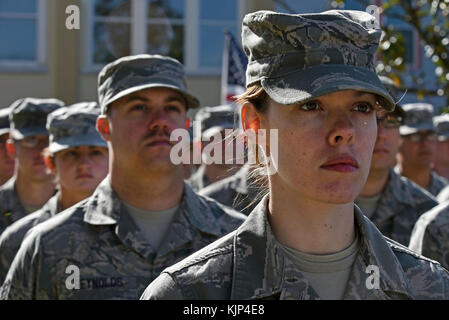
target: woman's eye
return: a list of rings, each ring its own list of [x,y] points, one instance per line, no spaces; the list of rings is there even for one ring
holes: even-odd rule
[[[93,150],[91,153],[92,156],[101,156],[103,155],[103,151],[99,150]]]
[[[173,111],[178,112],[180,111],[180,108],[179,107],[174,105],[169,105],[171,106],[167,106],[167,108],[169,111]]]
[[[146,109],[146,106],[144,105],[136,105],[132,107],[133,112],[134,110],[138,111],[142,111]]]
[[[307,111],[312,111],[319,110],[320,108],[320,106],[318,102],[314,101],[310,101],[305,103],[300,106],[301,109]]]
[[[66,153],[66,157],[72,159],[77,157],[78,155],[78,153],[74,151],[70,151]]]
[[[369,113],[374,110],[374,107],[369,103],[359,103],[355,106],[354,110],[364,113]]]

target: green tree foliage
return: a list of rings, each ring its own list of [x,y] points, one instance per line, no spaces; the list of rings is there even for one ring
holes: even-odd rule
[[[407,88],[409,92],[416,92],[419,99],[426,95],[446,96],[446,105],[449,106],[449,0],[383,0],[380,9],[383,35],[379,51],[377,70],[380,74],[390,77],[400,86],[405,89],[403,78],[405,73],[412,76],[413,87]],[[392,25],[387,22],[393,20],[403,21],[414,29],[424,47],[426,57],[430,58],[434,62],[435,83],[424,83],[423,79],[425,75],[423,70],[413,70],[405,63],[410,50],[407,50],[407,42],[403,34]],[[340,8],[348,1],[342,0],[331,1],[331,6]],[[367,6],[375,1],[359,0],[358,2]],[[437,88],[429,91],[429,87]]]

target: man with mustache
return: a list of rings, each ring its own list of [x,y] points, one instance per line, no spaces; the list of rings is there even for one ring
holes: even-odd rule
[[[188,127],[187,108],[197,108],[199,101],[187,91],[183,65],[173,58],[157,55],[135,55],[121,58],[105,66],[98,76],[98,91],[101,114],[97,121],[97,130],[108,143],[109,151],[109,174],[90,197],[49,220],[34,227],[24,241],[11,266],[1,291],[0,298],[17,299],[138,299],[146,286],[164,269],[238,227],[244,220],[245,216],[208,198],[198,196],[184,181],[184,169],[182,164],[175,165],[169,154],[175,142],[169,140],[173,130]]]
[[[8,154],[6,148],[6,141],[8,140],[10,131],[9,118],[10,108],[4,108],[0,110],[0,186],[7,182],[12,176],[14,172],[14,160]]]
[[[64,105],[62,101],[55,99],[46,99],[26,98],[15,101],[10,108],[11,111],[9,116],[11,131],[6,146],[8,153],[15,158],[16,163],[15,172],[12,178],[0,188],[0,235],[6,227],[28,214],[37,210],[42,207],[55,192],[55,188],[52,174],[47,171],[42,152],[48,145],[48,132],[46,128],[46,120],[48,114]]]
[[[376,143],[374,149],[367,181],[361,193],[356,199],[356,203],[384,235],[404,245],[408,246],[413,227],[420,215],[438,204],[435,198],[425,190],[406,178],[401,176],[393,170],[400,142],[399,126],[403,123],[405,113],[400,105],[396,105],[395,110],[382,119],[378,119],[378,130]],[[381,81],[393,96],[398,96],[394,82],[387,77],[380,77]]]
[[[411,103],[403,106],[403,108],[406,113],[404,122],[399,129],[401,140],[397,156],[398,164],[395,170],[402,175],[408,178],[431,193],[432,195],[437,196],[440,191],[449,183],[449,181],[442,177],[432,170],[431,166],[434,155],[437,150],[437,136],[435,127],[433,123],[433,105],[426,103]]]

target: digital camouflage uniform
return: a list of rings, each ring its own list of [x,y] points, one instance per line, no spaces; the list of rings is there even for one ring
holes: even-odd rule
[[[196,195],[186,183],[182,202],[176,215],[173,219],[159,249],[152,248],[112,189],[108,177],[99,186],[93,196],[60,213],[53,218],[34,227],[25,239],[12,264],[2,289],[2,299],[108,299],[138,299],[147,285],[164,269],[222,236],[236,229],[246,217],[211,200]],[[70,274],[65,271],[71,264],[79,268],[80,282],[80,289],[67,289],[66,282]]]
[[[286,255],[280,245],[275,239],[267,219],[267,197],[265,197],[237,230],[206,247],[180,262],[166,269],[146,289],[141,299],[225,299],[238,300],[242,299],[261,300],[293,299],[306,300],[314,300],[320,298],[306,278]],[[383,300],[388,299],[449,299],[449,273],[436,262],[416,254],[405,247],[383,236],[372,223],[356,206],[354,211],[356,228],[361,236],[361,245],[347,284],[343,299]],[[370,266],[377,266],[379,271],[379,288],[369,289],[366,284],[370,282]]]
[[[40,223],[47,220],[55,215],[59,211],[58,204],[59,193],[50,198],[44,206],[36,212],[29,214],[23,218],[9,226],[0,236],[0,283],[3,283],[11,263],[13,260],[26,234],[31,228]]]
[[[16,140],[20,140],[26,137],[36,135],[48,135],[46,128],[46,122],[48,114],[64,105],[62,101],[55,99],[47,99],[26,98],[15,101],[10,107],[11,112],[9,118],[11,129],[11,137]],[[23,217],[27,214],[19,198],[15,185],[16,177],[14,176],[0,188],[0,235],[7,226]]]
[[[445,178],[439,175],[434,171],[432,169],[431,174],[431,180],[430,185],[425,189],[428,191],[433,195],[437,197],[440,192],[447,186],[449,185],[449,181]]]
[[[53,155],[62,150],[73,147],[82,146],[94,146],[107,148],[107,143],[102,138],[96,129],[96,120],[100,112],[100,108],[96,102],[81,102],[76,104],[59,108],[47,116],[47,121],[46,125],[49,135],[49,150]],[[4,280],[10,265],[26,233],[34,226],[50,218],[60,211],[58,207],[58,200],[61,194],[57,193],[39,210],[30,214],[9,226],[0,237],[0,284]]]
[[[391,112],[394,107],[394,101],[381,83],[375,72],[373,60],[381,35],[380,30],[372,27],[374,17],[361,11],[333,10],[316,14],[283,14],[265,11],[256,12],[245,16],[242,28],[242,44],[249,61],[247,71],[247,87],[254,83],[260,83],[271,99],[285,105],[300,103],[332,92],[348,89],[371,92],[378,95],[380,105]],[[282,248],[275,239],[267,218],[268,195],[266,196],[237,230],[163,271],[161,275],[148,286],[141,298],[146,299],[319,299],[318,295],[298,268],[284,253]],[[414,253],[398,243],[383,236],[369,219],[355,206],[354,210],[355,230],[360,236],[360,247],[345,289],[344,299],[449,299],[449,273],[437,263]],[[375,286],[371,281],[374,274],[379,282]]]
[[[422,215],[418,220],[413,230],[410,241],[409,248],[414,251],[427,257],[435,260],[441,263],[444,268],[449,269],[449,201],[445,201]]]
[[[376,209],[370,219],[382,233],[383,235],[392,239],[400,243],[405,246],[408,246],[413,228],[420,215],[439,204],[434,197],[426,191],[405,177],[401,176],[391,169],[389,173],[389,177],[386,185],[378,202]]]
[[[207,196],[221,203],[247,215],[254,209],[258,202],[256,199],[262,191],[250,181],[249,172],[249,166],[245,165],[233,175],[211,184],[198,192],[201,195]]]
[[[430,172],[431,176],[430,183],[428,187],[424,189],[437,198],[438,196],[442,191],[448,184],[448,180],[443,177],[438,175],[435,171],[431,170]],[[394,167],[394,169],[395,173],[400,175],[400,170],[398,165]],[[440,202],[442,201],[438,200],[436,201]]]
[[[235,229],[247,218],[242,214],[221,205],[214,200],[199,196],[185,183],[181,202],[158,248],[152,247],[147,239],[114,191],[109,175],[97,188],[91,197],[60,213],[53,218],[34,227],[22,244],[10,268],[2,289],[2,298],[15,299],[138,299],[145,288],[162,270]],[[187,107],[197,107],[200,102],[186,91],[184,67],[175,59],[158,55],[137,55],[121,58],[105,66],[99,75],[98,91],[102,113],[106,114],[109,104],[126,95],[146,88],[163,87],[175,90],[185,97]],[[78,281],[70,276],[71,269],[77,277]]]
[[[22,218],[27,214],[22,204],[21,203],[15,187],[16,178],[13,176],[4,184],[0,188],[0,234],[11,224],[16,221]]]

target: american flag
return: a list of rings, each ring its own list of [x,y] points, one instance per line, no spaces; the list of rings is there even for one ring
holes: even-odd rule
[[[233,96],[243,93],[246,87],[246,69],[248,61],[246,56],[243,51],[239,46],[233,36],[229,31],[225,31],[225,39],[223,55],[222,73],[221,90],[221,104],[229,104],[235,100]]]

